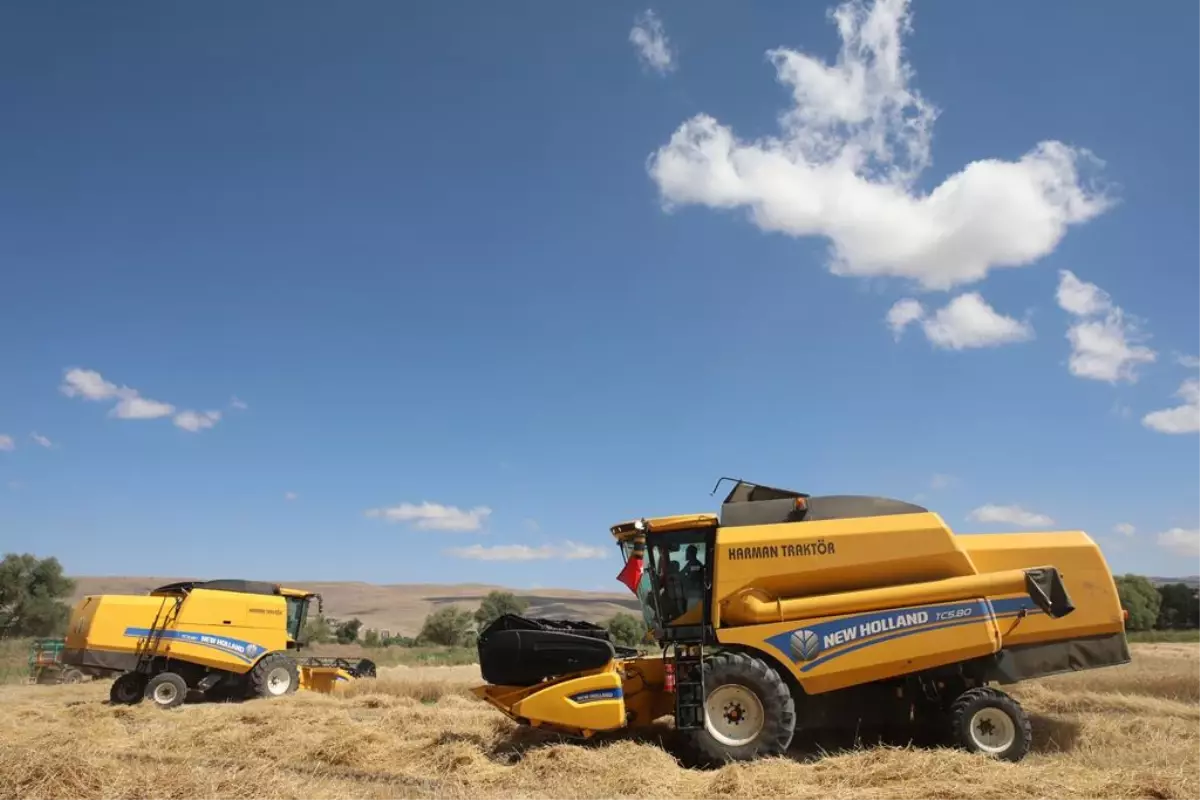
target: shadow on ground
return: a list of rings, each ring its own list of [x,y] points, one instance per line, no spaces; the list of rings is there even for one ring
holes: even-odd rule
[[[587,741],[523,726],[500,731],[491,739],[475,734],[470,735],[447,733],[438,741],[468,741],[480,747],[493,761],[507,765],[519,763],[529,751],[560,744],[573,744],[586,747],[600,746],[619,741],[642,743],[661,748],[679,761],[682,766],[704,770],[694,756],[685,733],[675,730],[670,724],[662,723],[645,728],[599,733]],[[822,729],[797,732],[787,755],[798,762],[812,762],[831,755],[880,746],[921,749],[954,746],[947,732],[934,729],[908,726],[851,729]],[[1033,739],[1031,751],[1035,753],[1063,753],[1074,749],[1081,726],[1073,720],[1032,714]]]

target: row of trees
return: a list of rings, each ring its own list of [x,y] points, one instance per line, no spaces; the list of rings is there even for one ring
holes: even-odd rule
[[[357,642],[367,647],[390,646],[415,646],[436,645],[466,647],[474,647],[478,633],[504,614],[522,614],[528,609],[528,602],[507,591],[491,591],[483,600],[478,608],[472,612],[455,605],[445,606],[428,614],[416,638],[389,635],[384,637],[379,630],[361,627],[362,623],[356,618],[343,623],[320,615],[306,625],[307,641],[345,644]],[[618,613],[604,623],[617,643],[632,646],[640,643],[645,639],[646,628],[641,619],[626,613]]]
[[[1151,581],[1142,576],[1127,574],[1115,578],[1122,606],[1130,613],[1126,626],[1131,631],[1200,629],[1200,591],[1183,583],[1162,584],[1156,587]]]

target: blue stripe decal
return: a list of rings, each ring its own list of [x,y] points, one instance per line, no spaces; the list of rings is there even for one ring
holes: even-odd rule
[[[247,663],[251,663],[267,649],[252,642],[204,633],[175,630],[152,631],[146,628],[127,627],[123,636],[138,638],[159,637],[163,640],[179,641],[203,647],[208,647],[237,658]]]
[[[843,617],[783,632],[767,638],[766,642],[798,664],[799,670],[805,672],[842,655],[884,642],[916,634],[1005,618],[1014,618],[1023,612],[1030,614],[1042,613],[1027,596],[1011,598],[962,601],[937,605],[909,607]]]
[[[579,693],[569,696],[570,700],[579,704],[606,700],[622,699],[624,690],[620,687],[611,689],[593,690]]]

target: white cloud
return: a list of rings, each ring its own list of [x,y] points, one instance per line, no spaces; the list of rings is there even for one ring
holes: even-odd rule
[[[1046,515],[1029,511],[1015,505],[1005,506],[987,504],[970,512],[969,518],[975,521],[986,523],[1001,523],[1030,528],[1054,525],[1053,519]]]
[[[91,400],[98,400],[109,399],[120,396],[125,396],[129,393],[137,394],[133,390],[123,387],[118,387],[105,379],[96,371],[73,368],[66,371],[60,390],[69,397],[81,397]]]
[[[572,560],[593,559],[602,559],[608,557],[608,551],[598,547],[583,545],[568,541],[560,545],[548,545],[533,546],[517,544],[509,545],[481,546],[477,544],[465,547],[448,548],[445,552],[449,555],[459,558],[490,561]]]
[[[1127,537],[1133,536],[1136,531],[1135,526],[1129,523],[1120,523],[1114,526],[1114,532],[1118,533]]]
[[[637,16],[634,25],[629,34],[629,40],[636,48],[641,61],[662,75],[675,69],[675,57],[660,20],[652,10],[647,10]]]
[[[200,412],[186,409],[175,416],[173,422],[177,427],[190,432],[196,432],[214,427],[221,418],[221,412],[212,410]]]
[[[1187,379],[1174,394],[1184,400],[1183,404],[1171,408],[1154,411],[1145,415],[1142,420],[1143,425],[1158,432],[1170,434],[1188,434],[1200,431],[1200,379]]]
[[[239,410],[244,410],[248,409],[248,404],[236,396],[233,396],[230,401],[230,407]]]
[[[1159,534],[1157,538],[1159,545],[1179,555],[1192,558],[1200,557],[1200,529],[1186,529],[1175,527]]]
[[[526,518],[523,522],[526,529],[532,533],[539,533],[541,529],[540,523],[535,518]]]
[[[192,432],[213,428],[221,418],[221,412],[185,410],[176,413],[176,405],[143,397],[138,390],[123,385],[119,386],[103,378],[101,374],[93,370],[71,368],[66,371],[60,390],[69,397],[77,397],[92,401],[117,400],[108,415],[119,419],[134,420],[157,419],[174,415],[173,422],[177,427]]]
[[[1153,350],[1138,343],[1142,338],[1136,320],[1129,318],[1121,308],[1113,304],[1109,294],[1096,285],[1079,279],[1069,270],[1061,270],[1056,297],[1059,307],[1078,318],[1070,327],[1066,335],[1072,347],[1068,370],[1077,377],[1115,383],[1119,381],[1136,382],[1138,365],[1155,362],[1157,355]]]
[[[284,495],[284,499],[288,501],[294,501],[298,499],[299,495],[295,492],[291,491],[287,491]]]
[[[1187,368],[1192,369],[1200,368],[1200,357],[1192,356],[1185,354],[1180,354],[1175,358],[1179,364]]]
[[[110,412],[110,416],[122,419],[155,419],[171,415],[175,410],[174,405],[141,397],[136,394],[122,398]]]
[[[47,437],[36,432],[31,432],[30,436],[31,440],[42,447],[47,448],[53,447],[52,441]]]
[[[767,51],[779,81],[791,90],[793,106],[780,116],[780,135],[756,141],[741,141],[729,127],[703,112],[682,123],[667,143],[650,156],[646,165],[666,207],[694,204],[716,209],[745,209],[758,229],[799,237],[822,237],[830,241],[830,270],[837,275],[906,277],[927,289],[946,289],[984,279],[991,269],[1029,265],[1054,250],[1070,225],[1086,222],[1106,210],[1111,201],[1084,182],[1081,169],[1101,164],[1091,154],[1056,141],[1041,141],[1016,162],[992,158],[973,161],[926,194],[913,187],[930,161],[930,141],[937,110],[909,85],[914,73],[903,57],[901,38],[911,27],[907,0],[879,0],[868,10],[855,1],[840,5],[832,15],[843,44],[834,64],[783,47]]]
[[[369,509],[364,513],[371,518],[378,518],[393,522],[414,523],[416,528],[424,530],[459,531],[476,531],[481,529],[486,518],[492,513],[490,508],[482,506],[467,510],[456,507],[427,502],[417,504],[405,503],[391,507]]]
[[[0,434],[0,451],[13,451],[15,448],[15,443],[12,437],[6,434]]]
[[[894,304],[889,310],[886,317],[886,322],[891,329],[895,339],[898,341],[909,324],[921,320],[925,313],[924,309],[921,303],[914,299],[902,299]]]
[[[904,328],[913,323],[919,323],[926,337],[936,348],[957,350],[996,346],[1030,340],[1035,336],[1029,324],[1001,314],[993,308],[976,291],[957,296],[931,316],[927,315],[920,303],[911,299],[899,300],[888,312],[887,321],[897,339],[902,335]]]

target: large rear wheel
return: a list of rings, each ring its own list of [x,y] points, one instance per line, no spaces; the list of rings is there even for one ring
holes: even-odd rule
[[[254,696],[272,698],[294,693],[299,686],[299,673],[295,661],[284,653],[270,653],[262,658],[251,670],[249,676],[250,693]]]
[[[702,728],[690,731],[691,742],[703,762],[717,765],[729,761],[747,761],[763,757],[784,754],[792,740],[795,723],[795,704],[790,690],[776,670],[761,659],[744,653],[722,653],[705,664],[705,722]]]
[[[141,702],[144,698],[144,691],[147,679],[143,673],[131,672],[123,674],[116,678],[110,690],[110,700],[113,704],[130,705]]]

